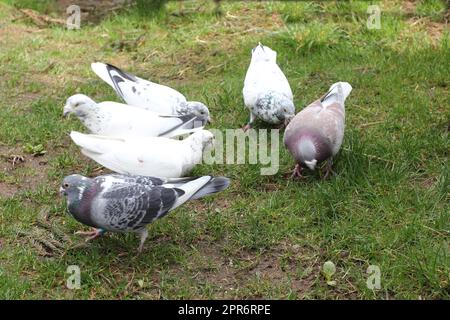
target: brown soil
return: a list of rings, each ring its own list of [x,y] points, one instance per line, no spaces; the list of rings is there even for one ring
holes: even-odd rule
[[[47,158],[45,155],[36,157],[24,153],[20,148],[14,147],[15,148],[0,146],[0,166],[2,175],[6,178],[0,178],[0,198],[7,198],[12,197],[18,193],[24,191],[33,190],[40,185],[46,183],[47,179]],[[14,158],[16,158],[15,163],[13,163]],[[19,159],[20,157],[23,161]]]
[[[104,0],[100,1],[94,0],[76,0],[76,5],[80,6],[81,14],[81,19],[86,21],[93,22],[97,22],[106,16],[114,11],[122,8],[127,5],[131,1],[123,0]],[[64,16],[68,15],[66,13],[67,8],[75,3],[73,0],[58,0],[56,6],[58,11],[60,15]]]
[[[424,28],[434,43],[438,42],[442,37],[443,32],[448,29],[448,21],[450,14],[450,10],[447,10],[444,21],[440,22],[436,22],[430,21],[430,19],[426,17],[421,18],[421,17],[416,16],[416,9],[418,1],[416,0],[411,0],[407,1],[403,1],[402,8],[407,16],[411,18],[408,19],[409,24],[414,28]]]

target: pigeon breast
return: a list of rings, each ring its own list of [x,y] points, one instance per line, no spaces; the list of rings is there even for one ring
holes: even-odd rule
[[[287,127],[285,133],[285,142],[290,142],[290,144],[297,139],[305,135],[305,131],[314,136],[316,140],[320,139],[328,142],[331,149],[331,155],[334,156],[339,150],[343,140],[345,123],[343,108],[338,103],[334,103],[325,108],[321,103],[320,99],[302,110],[293,118]]]

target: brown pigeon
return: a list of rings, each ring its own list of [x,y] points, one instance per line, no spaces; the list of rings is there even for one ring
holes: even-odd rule
[[[329,90],[323,97],[307,106],[294,117],[290,122],[285,131],[284,142],[286,146],[297,162],[292,176],[302,177],[301,170],[305,167],[314,170],[318,164],[328,159],[326,168],[325,179],[332,171],[332,158],[336,155],[340,148],[343,140],[345,124],[345,110],[344,103],[352,89],[351,85],[346,82],[337,82],[331,86]]]

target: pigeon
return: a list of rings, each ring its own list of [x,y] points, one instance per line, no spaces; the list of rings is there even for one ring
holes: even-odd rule
[[[295,107],[293,101],[293,95],[288,81],[276,62],[276,58],[277,54],[274,50],[259,43],[259,45],[252,49],[252,58],[244,82],[243,94],[245,106],[250,110],[250,119],[247,125],[243,127],[244,131],[250,129],[256,117],[270,124],[286,124],[295,114]]]
[[[90,178],[77,174],[65,176],[60,188],[60,194],[66,197],[69,212],[77,221],[96,229],[93,231],[76,233],[87,236],[86,241],[96,238],[107,231],[116,232],[133,232],[140,235],[140,244],[137,251],[141,252],[148,233],[146,226],[156,220],[163,217],[169,212],[184,204],[185,202],[219,192],[227,188],[230,182],[228,178],[220,177],[204,176],[195,178],[163,179],[153,177],[131,176],[116,174],[105,175],[94,178]]]
[[[187,134],[194,131],[202,129],[204,124],[200,119],[193,114],[189,114],[181,116],[166,115],[162,115],[136,107],[109,101],[97,103],[87,96],[82,94],[76,94],[67,99],[63,114],[67,116],[72,113],[76,115],[83,124],[88,128],[91,133],[101,135],[115,137],[155,137],[157,136],[169,138]]]
[[[115,172],[123,174],[177,178],[185,175],[192,170],[194,166],[202,161],[204,149],[213,145],[214,137],[210,131],[204,130],[199,130],[182,140],[177,140],[160,137],[133,137],[119,138],[95,135],[84,134],[74,131],[71,132],[70,136],[74,142],[80,147],[83,154],[97,162],[103,166]]]
[[[345,119],[345,108],[344,103],[352,89],[351,85],[346,82],[338,82],[333,84],[325,95],[302,110],[292,119],[286,128],[284,136],[284,143],[294,158],[297,163],[292,176],[302,177],[301,170],[305,167],[314,170],[318,164],[328,159],[325,178],[332,172],[332,158],[336,155],[340,148],[344,137]]]
[[[211,120],[208,108],[203,103],[195,101],[187,101],[185,97],[179,92],[169,87],[146,80],[140,78],[134,75],[125,72],[110,64],[97,62],[91,64],[91,68],[99,77],[113,88],[116,92],[127,104],[131,105],[162,114],[185,115],[193,113],[203,121],[210,122]]]

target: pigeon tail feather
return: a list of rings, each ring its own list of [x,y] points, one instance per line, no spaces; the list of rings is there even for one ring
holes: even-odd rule
[[[103,63],[97,62],[93,62],[95,63],[91,63],[91,68],[94,72],[98,76],[109,85],[114,88],[114,84],[111,78],[107,68],[107,65]]]
[[[180,189],[185,192],[182,196],[178,198],[172,209],[173,209],[181,205],[190,199],[197,199],[204,196],[224,190],[229,184],[229,179],[222,177],[218,177],[204,176],[198,178],[183,185],[177,187],[177,189]]]
[[[307,165],[310,170],[314,170],[317,164],[317,160],[315,159],[311,160],[313,161],[304,161],[306,165]]]
[[[211,194],[219,192],[225,189],[229,186],[230,181],[228,178],[222,177],[213,177],[211,180],[192,196],[191,199],[197,199],[208,195]]]
[[[109,151],[111,147],[110,144],[118,141],[122,142],[125,140],[118,138],[111,137],[89,134],[90,135],[79,133],[81,132],[73,131],[69,134],[75,144],[82,148],[82,150],[89,151],[89,153],[100,154]]]
[[[338,82],[331,85],[331,86],[329,90],[324,96],[321,100],[322,103],[325,107],[332,104],[333,103],[338,103],[343,105],[346,99],[352,90],[352,86],[347,82]]]
[[[92,69],[98,76],[115,90],[120,96],[123,100],[126,100],[120,87],[119,88],[119,83],[129,81],[133,82],[137,82],[139,79],[135,76],[131,74],[125,72],[113,65],[105,63],[96,62],[91,64]]]

